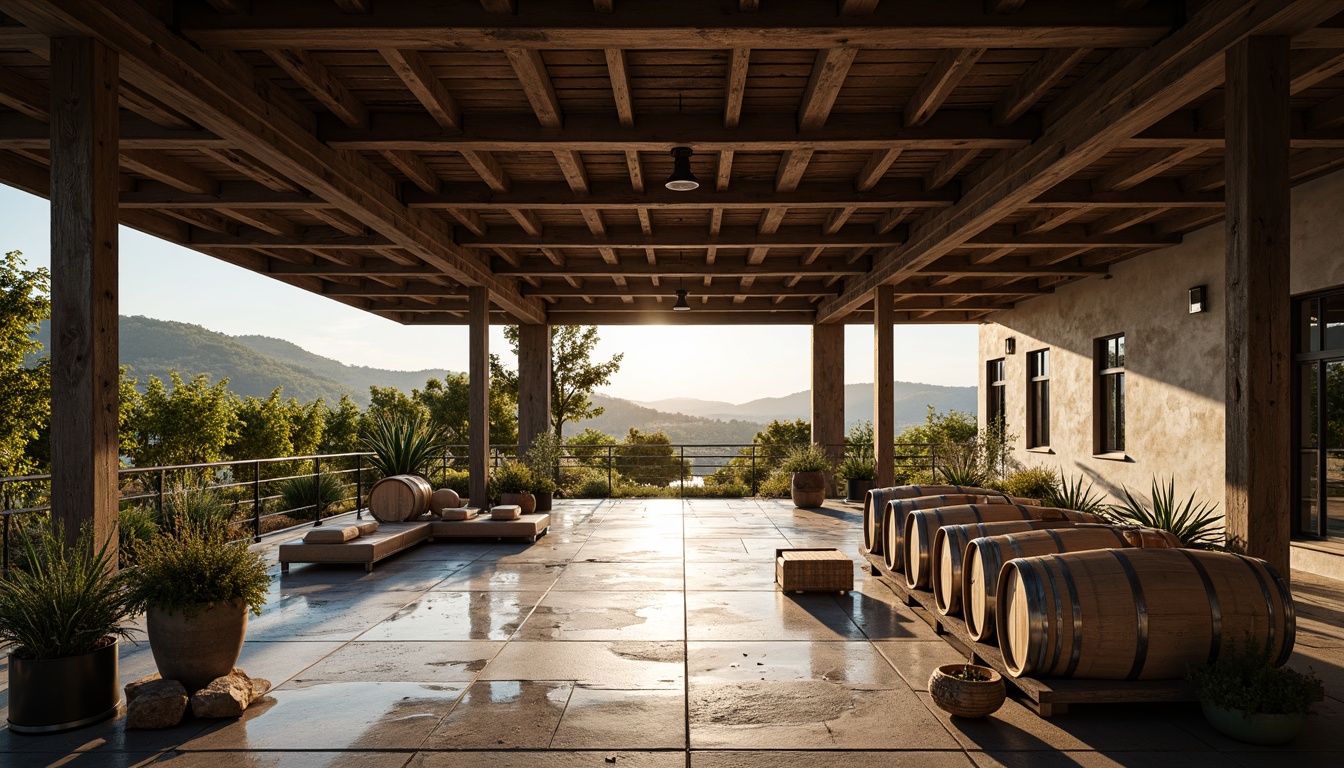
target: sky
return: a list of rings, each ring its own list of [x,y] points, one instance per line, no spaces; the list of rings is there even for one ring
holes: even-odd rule
[[[467,369],[467,330],[465,326],[405,326],[124,227],[120,239],[120,313],[195,324],[230,335],[259,334],[285,339],[317,354],[351,364],[398,370],[441,368],[460,371]],[[788,395],[810,387],[810,329],[805,326],[712,326],[698,327],[602,326],[597,354],[604,359],[623,352],[622,368],[602,392],[640,402],[685,397],[741,403],[758,398]],[[976,385],[977,329],[976,325],[898,325],[894,331],[897,379],[944,385]],[[49,266],[49,208],[46,200],[0,184],[0,252],[21,250],[30,266]],[[872,331],[870,326],[846,327],[845,383],[871,382],[873,369]],[[491,350],[510,358],[501,327],[492,328]]]

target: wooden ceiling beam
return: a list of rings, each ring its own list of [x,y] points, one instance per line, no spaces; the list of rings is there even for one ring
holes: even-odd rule
[[[418,51],[389,48],[378,51],[383,58],[436,122],[442,127],[448,129],[458,129],[463,124],[460,107],[441,82],[433,74],[428,65]]]
[[[30,80],[19,75],[8,69],[0,68],[0,105],[19,112],[44,124],[50,120],[50,95],[47,89]]]
[[[1006,257],[988,264],[973,264],[967,256],[951,256],[940,259],[920,270],[919,275],[958,275],[964,277],[1009,277],[1090,276],[1104,274],[1108,271],[1104,267],[1084,266],[1077,264],[1056,264],[1048,266],[1036,265],[1021,257]]]
[[[628,174],[630,178],[632,192],[642,195],[645,191],[645,185],[643,167],[638,152],[634,150],[626,150],[624,153]],[[638,210],[645,210],[647,209],[641,208]]]
[[[1047,50],[1013,85],[1002,99],[994,106],[994,123],[1004,125],[1013,123],[1033,107],[1064,77],[1078,66],[1091,52],[1091,48],[1080,48],[1074,49],[1059,48]]]
[[[1120,164],[1103,174],[1095,180],[1093,186],[1101,191],[1122,191],[1151,178],[1156,177],[1170,169],[1195,157],[1204,152],[1201,147],[1174,150],[1156,149],[1144,152],[1135,157]]]
[[[563,266],[555,265],[548,260],[528,259],[519,267],[496,263],[493,268],[501,275],[507,275],[561,278],[567,276],[575,278],[607,278],[618,275],[628,278],[638,277],[689,278],[715,277],[736,278],[744,276],[785,278],[796,275],[839,276],[862,274],[867,270],[866,259],[852,265],[846,258],[823,257],[809,264],[803,264],[800,258],[772,257],[759,264],[748,263],[747,257],[720,255],[715,264],[708,267],[697,259],[696,263],[664,260],[652,265],[643,260],[625,259],[614,267],[600,258],[568,258]],[[357,271],[352,273],[347,271],[324,272],[320,274],[377,274]],[[397,274],[397,267],[386,267]]]
[[[1073,175],[1100,159],[1114,147],[1223,81],[1222,52],[1248,35],[1267,30],[1283,35],[1312,27],[1332,17],[1337,8],[1290,0],[1211,0],[1198,6],[1187,22],[1128,62],[1108,81],[1092,86],[1027,149],[1000,155],[978,169],[955,206],[924,218],[912,231],[910,241],[899,249],[888,249],[877,261],[872,272],[860,279],[846,281],[845,293],[819,307],[818,319],[827,323],[863,305],[878,286],[897,281],[928,266],[1053,186],[1058,180]]]
[[[1123,210],[1112,213],[1087,225],[1087,232],[1089,236],[1108,236],[1128,229],[1164,213],[1163,209],[1151,209]]]
[[[855,188],[860,191],[866,191],[872,189],[883,177],[894,162],[901,155],[902,150],[898,148],[890,148],[879,150],[874,150],[855,180]]]
[[[208,174],[193,166],[163,154],[140,150],[121,150],[120,155],[120,163],[122,167],[173,187],[184,192],[208,196],[216,194],[219,190],[219,183]]]
[[[653,296],[590,297],[590,302],[581,297],[560,297],[553,300],[548,309],[548,313],[575,311],[599,314],[664,311],[671,315],[671,305],[664,300],[674,298],[674,292],[665,291]],[[703,306],[707,311],[732,309],[736,311],[811,311],[814,307],[813,297],[799,296],[789,297],[778,303],[771,300],[775,297],[746,294],[734,296],[707,296],[699,293],[694,289],[687,289],[691,299],[699,299],[697,310]]]
[[[304,232],[304,227],[275,213],[263,210],[240,210],[236,209],[223,212],[226,216],[275,236],[292,238],[301,237]]]
[[[985,52],[986,48],[952,48],[942,53],[906,105],[903,113],[904,125],[908,127],[921,125],[928,121]]]
[[[295,194],[304,194],[301,188],[280,174],[243,152],[231,149],[217,149],[207,148],[202,150],[203,154],[231,168],[272,191]]]
[[[737,48],[815,50],[848,46],[877,49],[916,49],[1050,47],[1128,48],[1150,46],[1181,23],[1181,5],[1163,2],[1136,12],[1119,13],[1105,3],[1040,1],[1014,14],[985,18],[983,0],[947,0],[937,3],[885,3],[861,18],[837,15],[834,4],[821,3],[768,5],[759,13],[737,16],[722,14],[719,2],[651,3],[621,18],[618,27],[573,14],[573,7],[563,3],[531,3],[523,13],[457,4],[376,4],[371,15],[347,15],[334,8],[271,0],[257,5],[249,16],[223,15],[196,7],[183,7],[178,20],[185,36],[206,48],[245,50],[285,47],[300,39],[308,50],[342,50],[380,48],[442,49],[450,41],[454,50],[499,50],[502,43],[535,49],[602,50],[618,35],[623,48],[653,50],[726,50]],[[503,0],[484,0],[483,5],[514,5]]]
[[[824,125],[843,86],[851,66],[857,54],[857,48],[830,48],[819,51],[813,65],[797,116],[797,126],[800,131],[810,131],[820,129]]]
[[[717,236],[709,236],[699,227],[661,227],[650,237],[637,228],[623,227],[609,228],[605,234],[595,235],[585,228],[552,226],[546,228],[542,236],[533,236],[499,230],[483,237],[463,235],[457,238],[460,246],[471,248],[505,247],[510,248],[633,248],[686,249],[710,247],[724,248],[843,246],[854,247],[862,246],[879,247],[901,244],[904,233],[900,228],[884,236],[857,229],[851,233],[828,235],[815,226],[781,227],[773,233],[761,233],[758,227],[743,226],[723,227]]]
[[[586,284],[578,289],[560,282],[544,282],[539,286],[524,289],[524,295],[557,298],[644,296],[674,296],[676,291],[655,276],[630,278],[625,286]],[[744,295],[763,297],[821,296],[835,294],[835,290],[822,285],[820,281],[813,280],[790,287],[783,282],[755,282],[750,291],[745,291],[737,284],[721,282],[692,289],[697,297],[730,297]]]
[[[1344,52],[1337,50],[1308,49],[1293,54],[1290,64],[1289,94],[1294,95],[1318,84],[1344,70]],[[1224,94],[1218,93],[1211,96],[1197,109],[1196,124],[1201,130],[1221,130],[1225,124],[1226,102]],[[1309,129],[1314,130],[1325,126],[1312,124],[1310,112],[1305,122]]]
[[[840,0],[838,12],[840,16],[858,16],[870,14],[876,10],[879,0]]]
[[[1127,231],[1115,233],[1092,232],[1087,227],[1078,225],[1064,225],[1052,230],[1019,235],[1011,225],[996,225],[986,229],[967,240],[962,247],[967,248],[1065,248],[1142,247],[1161,248],[1179,243],[1179,239],[1168,236],[1161,236],[1147,228],[1133,228]]]
[[[728,69],[725,88],[725,104],[722,124],[725,129],[736,129],[740,122],[750,57],[750,50],[745,48],[732,48],[730,52]]]
[[[564,123],[564,114],[560,104],[540,51],[535,49],[509,48],[504,51],[540,124],[547,128],[560,128]]]
[[[461,155],[472,167],[491,190],[498,193],[510,193],[511,183],[506,172],[490,152],[482,150],[461,150]]]
[[[604,53],[619,121],[622,127],[629,128],[634,126],[635,121],[633,106],[632,90],[628,70],[626,52],[618,48],[606,48]]]
[[[942,188],[949,183],[979,155],[981,150],[975,149],[959,149],[948,152],[926,176],[924,182],[926,189],[935,190]]]
[[[369,126],[368,112],[364,106],[327,68],[322,65],[307,51],[288,48],[277,48],[264,51],[279,67],[314,98],[349,127],[365,129]]]

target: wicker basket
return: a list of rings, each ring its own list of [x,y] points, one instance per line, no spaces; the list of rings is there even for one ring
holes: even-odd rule
[[[836,549],[776,549],[776,580],[782,591],[802,592],[806,591],[847,592],[853,588],[853,563],[849,558]]]
[[[956,716],[971,718],[984,717],[998,710],[1006,699],[1006,688],[1002,676],[991,668],[972,664],[950,664],[936,668],[928,683],[928,690],[935,703],[942,709]],[[969,668],[989,679],[981,681],[968,681],[952,676]]]

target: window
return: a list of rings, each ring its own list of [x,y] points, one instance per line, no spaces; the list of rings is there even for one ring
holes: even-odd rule
[[[1036,448],[1048,446],[1050,442],[1049,393],[1049,349],[1030,351],[1027,356],[1028,370],[1028,382],[1027,417],[1028,423],[1027,448]]]
[[[1299,321],[1297,333],[1294,439],[1296,445],[1295,532],[1305,536],[1344,538],[1344,290],[1303,299],[1298,302]]]
[[[1098,430],[1097,453],[1123,453],[1125,449],[1125,336],[1121,334],[1097,340],[1097,420]]]
[[[1005,368],[1005,360],[1001,358],[987,362],[987,369],[986,424],[998,423],[1002,427],[1006,422],[1006,412],[1005,391],[1006,387]]]

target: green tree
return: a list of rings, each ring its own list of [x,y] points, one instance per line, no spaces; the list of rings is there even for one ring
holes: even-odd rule
[[[866,459],[872,459],[874,451],[874,430],[872,420],[867,420],[852,427],[848,432],[845,439],[846,447],[846,453],[850,456]]]
[[[618,442],[616,438],[591,428],[586,428],[581,432],[572,436],[565,441],[570,450],[570,455],[579,463],[596,468],[605,468],[606,464],[607,447]]]
[[[661,431],[645,432],[631,427],[624,441],[616,450],[614,465],[620,474],[634,482],[645,485],[665,486],[683,477],[683,469],[681,462],[677,457],[670,438]]]
[[[606,362],[594,362],[593,353],[599,340],[596,326],[552,326],[550,330],[552,360],[551,423],[553,434],[563,439],[563,428],[566,423],[580,421],[601,415],[604,409],[592,407],[591,395],[598,387],[608,385],[612,376],[619,370],[623,355],[619,353]],[[510,394],[516,403],[518,393],[518,373],[505,367],[497,355],[491,355],[492,381],[499,381],[504,390]],[[517,326],[507,326],[504,333],[514,355],[518,354],[520,333]]]
[[[324,421],[320,451],[324,453],[348,453],[362,450],[359,438],[361,412],[358,405],[347,395],[342,396],[335,409],[327,409],[323,415]]]
[[[26,364],[25,358],[42,350],[34,335],[38,325],[50,317],[50,279],[48,271],[41,268],[28,271],[19,251],[10,251],[0,261],[0,402],[6,405],[0,408],[0,474],[22,474],[41,467],[33,466],[33,453],[46,453],[41,447],[34,445],[42,436],[51,416],[50,371],[45,359],[34,365]]]
[[[328,408],[322,398],[317,398],[306,404],[302,404],[295,398],[290,398],[285,404],[291,426],[290,433],[293,455],[313,455],[320,451]]]
[[[424,390],[413,390],[412,399],[425,408],[433,425],[445,433],[452,442],[463,444],[468,443],[470,417],[469,410],[469,396],[470,382],[467,373],[446,375],[442,381],[432,378],[427,381]],[[510,444],[517,442],[517,404],[515,392],[510,391],[508,384],[493,376],[490,383],[490,440],[496,444]]]
[[[738,455],[710,476],[710,480],[719,484],[741,483],[751,487],[763,481],[779,467],[790,448],[811,443],[811,428],[809,420],[798,419],[793,421],[772,420],[765,429],[757,432],[753,440],[753,447],[740,449]]]
[[[171,392],[160,379],[152,376],[131,420],[133,440],[130,454],[137,466],[201,463],[220,460],[237,427],[235,399],[227,389],[228,378],[211,386],[208,376],[201,374],[186,384],[175,370],[169,373],[172,386]]]
[[[236,403],[235,412],[237,420],[236,430],[226,445],[226,454],[233,459],[258,459],[288,456],[294,453],[291,437],[292,427],[291,414],[281,399],[281,388],[275,388],[266,399],[247,397]]]
[[[936,412],[933,405],[928,405],[925,424],[909,427],[901,432],[895,439],[896,444],[909,443],[915,444],[922,443],[928,444],[963,443],[977,436],[978,428],[975,416],[961,411],[951,410],[944,413]]]

